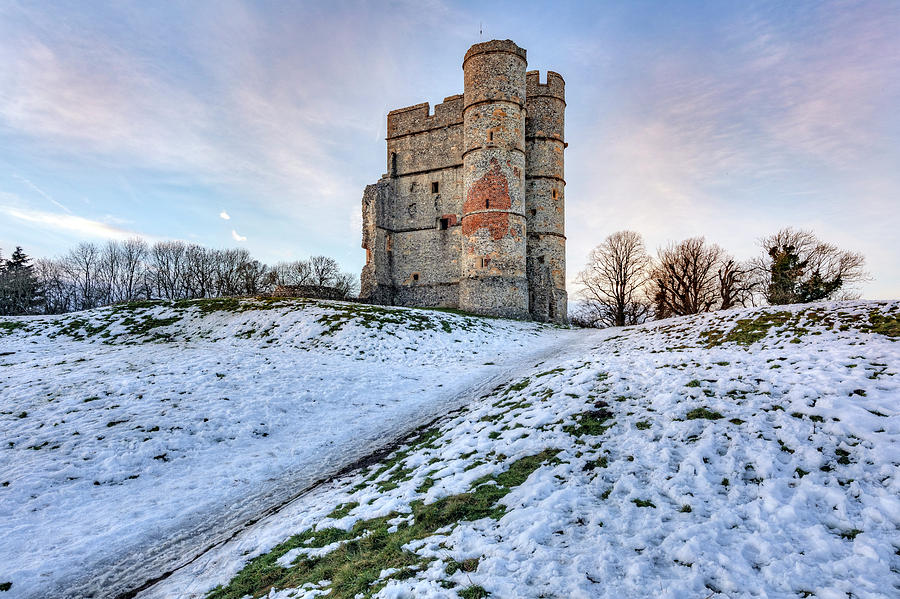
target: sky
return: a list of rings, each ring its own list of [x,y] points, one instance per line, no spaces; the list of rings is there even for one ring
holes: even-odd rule
[[[326,253],[357,274],[363,265],[360,204],[363,188],[384,174],[387,111],[462,92],[461,58],[473,42],[509,38],[528,50],[528,70],[557,70],[567,81],[566,225],[569,291],[591,248],[615,231],[629,228],[642,234],[651,253],[670,242],[701,235],[743,260],[761,253],[756,240],[787,226],[813,229],[823,240],[865,254],[872,280],[862,286],[863,296],[874,300],[900,297],[900,1],[745,2],[448,2],[432,0],[377,2],[245,2],[229,0],[146,2],[27,2],[0,0],[0,247],[6,256],[19,244],[32,256],[59,256],[79,242],[144,236],[147,240],[180,239],[213,247],[244,247],[267,264]]]

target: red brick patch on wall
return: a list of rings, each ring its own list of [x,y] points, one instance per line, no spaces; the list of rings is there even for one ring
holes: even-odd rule
[[[493,157],[490,162],[492,168],[473,184],[468,191],[464,205],[463,234],[469,235],[483,228],[489,229],[493,240],[499,240],[509,232],[509,214],[505,212],[486,212],[471,214],[476,211],[488,209],[509,210],[511,203],[508,181],[502,172],[498,160]]]

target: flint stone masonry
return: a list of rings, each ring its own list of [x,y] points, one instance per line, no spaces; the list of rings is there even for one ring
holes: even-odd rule
[[[361,299],[388,305],[451,307],[482,314],[565,323],[567,316],[567,294],[565,288],[564,136],[565,84],[563,78],[550,70],[543,84],[538,71],[526,71],[526,51],[509,40],[495,40],[471,46],[463,59],[464,93],[447,97],[431,111],[428,102],[392,111],[387,114],[387,173],[365,189],[362,202],[363,230],[362,246],[366,251],[366,263],[361,274]]]

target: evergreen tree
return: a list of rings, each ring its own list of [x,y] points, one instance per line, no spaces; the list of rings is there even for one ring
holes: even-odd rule
[[[767,299],[771,305],[798,303],[798,286],[807,265],[807,261],[801,261],[794,247],[789,245],[781,247],[773,247],[768,250],[771,258],[771,281],[768,288]]]
[[[828,298],[841,287],[842,281],[840,276],[834,279],[828,280],[824,279],[817,269],[809,279],[802,282],[797,289],[797,301],[800,303],[805,303],[823,300]]]
[[[9,259],[5,260],[0,271],[0,314],[9,315],[21,315],[33,313],[41,303],[40,286],[30,259],[19,245]]]

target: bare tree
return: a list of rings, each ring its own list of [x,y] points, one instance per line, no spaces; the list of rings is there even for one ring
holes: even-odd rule
[[[644,292],[650,272],[651,259],[647,253],[641,235],[632,231],[619,231],[609,236],[589,253],[586,268],[577,276],[577,282],[582,285],[581,296],[584,302],[579,319],[592,322],[592,326],[622,326],[640,323],[646,318],[650,307]]]
[[[42,312],[46,314],[61,314],[75,309],[75,290],[66,274],[66,270],[61,260],[45,259],[38,259],[35,263],[35,273],[43,288],[43,301]]]
[[[101,304],[98,289],[98,270],[101,257],[100,249],[93,243],[82,242],[68,253],[63,261],[66,276],[71,280],[75,293],[75,298],[72,309],[76,310],[91,309]]]
[[[133,237],[122,242],[120,247],[121,253],[121,265],[119,285],[123,300],[130,301],[142,298],[149,298],[150,292],[143,283],[145,279],[146,262],[149,251],[148,243],[139,237]]]
[[[215,264],[215,253],[199,245],[193,244],[187,247],[185,257],[185,298],[202,298],[214,296],[216,289]]]
[[[122,259],[119,241],[109,240],[100,251],[100,256],[97,269],[98,291],[98,300],[100,304],[107,305],[123,300],[119,284],[121,277]]]
[[[723,252],[719,246],[706,244],[705,239],[701,237],[687,239],[677,244],[672,243],[658,252],[659,260],[652,273],[652,293],[656,319],[711,311],[719,302],[718,269]]]
[[[309,261],[303,260],[298,260],[291,262],[281,262],[276,264],[271,270],[271,279],[273,285],[307,285],[312,284],[312,269]]]
[[[268,268],[256,260],[249,259],[248,253],[248,259],[240,264],[238,271],[238,276],[240,284],[240,294],[253,295],[260,293],[263,287],[265,278]]]
[[[356,296],[359,292],[359,280],[357,275],[349,272],[341,272],[336,277],[332,285],[335,288],[341,293],[342,297],[346,298],[352,296]]]
[[[181,241],[162,241],[154,244],[151,249],[149,255],[150,269],[154,283],[156,296],[167,299],[181,299],[184,295],[184,282],[187,245]]]
[[[340,274],[340,267],[338,263],[334,258],[323,256],[312,256],[309,260],[311,271],[311,281],[313,285],[324,286],[331,286],[335,279]]]
[[[739,262],[723,251],[719,258],[719,265],[717,271],[717,278],[720,302],[719,309],[728,309],[738,306],[754,305],[754,294],[758,286],[758,281],[753,275],[753,270],[751,264]]]

